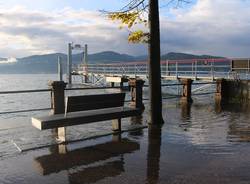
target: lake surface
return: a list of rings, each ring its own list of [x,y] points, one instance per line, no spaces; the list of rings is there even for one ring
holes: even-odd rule
[[[178,99],[168,99],[163,101],[163,116],[165,123],[162,128],[152,127],[123,133],[120,141],[110,135],[94,139],[71,143],[65,146],[49,146],[55,143],[51,131],[39,131],[31,126],[30,117],[49,113],[49,111],[44,111],[8,114],[0,114],[0,183],[81,183],[145,183],[208,184],[212,183],[249,184],[250,180],[249,172],[250,168],[250,115],[249,110],[238,106],[219,106],[214,104],[213,95],[198,96],[193,97],[194,103],[190,106],[181,106]],[[50,107],[50,95],[47,91],[43,93],[0,95],[0,112],[13,111],[22,109],[43,108]],[[0,91],[32,89],[42,89],[47,88],[47,80],[57,80],[57,75],[0,75]],[[111,121],[97,123],[67,128],[69,140],[76,140],[98,135],[103,135],[111,132]],[[147,125],[149,111],[148,106],[148,101],[145,101],[145,110],[142,117],[123,119],[122,129],[130,129],[143,125]],[[77,94],[101,93],[118,91],[117,89],[99,91],[91,90],[73,92]],[[27,150],[41,146],[47,146],[41,149]],[[21,154],[16,146],[25,151]],[[147,99],[147,88],[144,93]],[[164,88],[164,93],[168,90]],[[175,91],[176,89],[168,89]]]

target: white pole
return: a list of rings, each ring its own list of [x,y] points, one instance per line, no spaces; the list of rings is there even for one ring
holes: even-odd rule
[[[176,60],[176,79],[178,79],[178,62]]]
[[[89,82],[88,81],[88,46],[89,45],[85,44],[84,51],[84,66],[83,64],[85,71],[84,70],[85,79],[85,83]]]
[[[84,63],[87,67],[88,61],[88,46],[89,45],[85,44],[84,55]]]
[[[68,45],[68,58],[67,62],[68,68],[68,84],[71,84],[72,82],[72,74],[71,76],[72,68],[72,45],[70,42]]]
[[[63,81],[63,76],[62,65],[61,58],[62,57],[58,56],[58,73],[59,81]]]
[[[198,70],[197,65],[197,61],[195,61],[195,79],[197,79],[197,68]]]

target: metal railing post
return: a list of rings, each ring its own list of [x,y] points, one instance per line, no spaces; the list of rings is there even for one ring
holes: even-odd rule
[[[170,75],[169,70],[169,61],[167,59],[166,64],[166,75],[169,76]]]
[[[212,76],[212,80],[214,80],[214,62],[210,63],[212,64],[211,67]]]
[[[59,81],[63,81],[63,76],[62,65],[61,58],[62,57],[58,56],[58,75]]]
[[[136,79],[137,70],[136,72],[136,63],[134,66],[134,75]]]
[[[194,75],[194,63],[192,61],[192,67],[191,65],[192,69],[192,78]]]
[[[195,79],[197,79],[197,61],[195,61]]]
[[[178,79],[178,62],[176,60],[176,79]]]

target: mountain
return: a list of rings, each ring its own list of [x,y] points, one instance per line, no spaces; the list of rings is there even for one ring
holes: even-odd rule
[[[18,62],[14,64],[0,64],[0,74],[7,73],[56,73],[58,65],[57,61],[59,56],[61,57],[63,65],[63,71],[66,71],[67,56],[66,54],[58,53],[52,53],[54,54],[39,55],[27,56],[29,57],[18,58]],[[89,63],[103,63],[124,62],[135,61],[135,57],[125,54],[121,54],[111,51],[104,51],[106,52],[102,52],[88,55],[88,59]],[[83,60],[83,53],[78,53],[80,54],[73,54],[72,57],[72,63],[75,64],[80,64]]]
[[[6,64],[0,64],[0,74],[7,73],[19,73],[17,74],[24,73],[57,73],[57,65],[58,56],[60,56],[62,60],[63,66],[63,71],[66,71],[67,55],[60,53],[52,53],[54,54],[39,55],[35,55],[18,59],[18,62]],[[107,51],[88,55],[88,62],[93,64],[98,63],[106,63],[125,62],[142,61],[146,61],[148,57],[146,55],[138,56],[133,56],[125,54],[122,54],[111,51]],[[181,53],[172,53],[174,52],[162,55],[162,60],[166,60],[195,59],[214,58],[222,58],[220,57],[203,55],[201,56],[194,55]],[[83,53],[82,53],[72,55],[72,60],[73,64],[78,64],[82,62],[83,58]]]
[[[177,60],[192,59],[208,59],[223,58],[223,57],[214,56],[206,55],[195,55],[183,53],[179,53],[171,52],[170,53],[162,55],[161,58],[161,59],[166,60]]]
[[[122,61],[124,62],[135,61],[135,57],[130,55],[125,54],[121,54],[111,51],[107,51],[98,53],[90,55],[89,54],[89,58],[88,58],[90,62],[94,63],[98,62],[98,63],[102,62],[100,63],[116,62],[120,62]]]

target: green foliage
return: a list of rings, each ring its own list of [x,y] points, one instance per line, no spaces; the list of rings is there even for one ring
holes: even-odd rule
[[[147,43],[148,41],[148,39],[149,33],[146,33],[141,30],[132,31],[132,27],[136,25],[143,25],[146,27],[148,21],[142,18],[141,17],[140,12],[136,11],[132,11],[134,12],[119,12],[109,13],[107,17],[114,21],[118,21],[117,20],[121,22],[121,25],[118,27],[121,29],[125,27],[127,27],[128,28],[130,33],[128,37],[128,41],[131,43]]]
[[[128,41],[131,43],[137,43],[139,42],[144,43],[148,43],[149,37],[149,33],[146,33],[141,30],[137,30],[139,31],[134,31],[130,33],[128,37]]]

